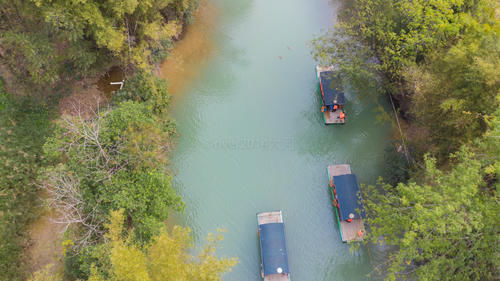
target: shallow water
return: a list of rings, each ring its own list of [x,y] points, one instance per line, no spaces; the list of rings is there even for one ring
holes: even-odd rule
[[[348,163],[363,183],[372,183],[384,170],[384,149],[390,141],[390,124],[379,124],[376,120],[376,105],[363,102],[354,94],[347,92],[347,124],[343,126],[324,126],[315,73],[315,62],[311,57],[309,43],[314,35],[333,26],[338,3],[325,0],[289,0],[255,1],[213,0],[217,14],[216,24],[202,33],[211,49],[199,51],[197,60],[206,62],[199,65],[191,80],[175,90],[172,114],[177,121],[180,137],[171,164],[175,179],[175,187],[186,202],[186,212],[174,219],[180,223],[192,227],[198,243],[202,243],[206,233],[222,228],[228,230],[218,255],[237,256],[241,262],[223,280],[260,280],[260,260],[257,236],[256,213],[273,210],[283,210],[292,280],[312,281],[327,280],[364,280],[378,260],[376,249],[363,247],[354,253],[350,253],[349,246],[341,242],[328,189],[327,164]]]
[[[184,93],[189,83],[199,74],[201,66],[210,58],[213,53],[215,43],[213,36],[214,29],[218,15],[218,12],[213,3],[207,0],[201,0],[198,9],[194,14],[194,21],[185,28],[182,40],[175,43],[175,48],[171,51],[167,59],[160,64],[160,75],[168,80],[169,86],[169,91],[170,95],[174,96]]]

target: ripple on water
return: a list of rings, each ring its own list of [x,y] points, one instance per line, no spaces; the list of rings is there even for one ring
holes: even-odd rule
[[[200,242],[207,232],[214,232],[219,227],[228,229],[219,254],[239,257],[240,262],[223,280],[252,281],[260,279],[260,259],[256,228],[256,212],[282,209],[285,221],[290,266],[293,280],[311,281],[332,280],[364,280],[371,267],[365,247],[351,255],[349,246],[341,242],[328,190],[327,165],[334,163],[350,163],[362,182],[372,182],[381,171],[383,154],[387,139],[388,127],[375,121],[374,106],[349,91],[347,108],[351,115],[346,126],[325,126],[320,111],[320,101],[314,69],[315,62],[311,57],[308,45],[314,34],[331,25],[333,14],[330,0],[291,0],[255,1],[214,0],[217,7],[217,22],[210,30],[212,51],[203,67],[196,65],[196,78],[183,80],[182,100],[178,98],[171,110],[181,135],[172,159],[173,168],[176,172],[175,185],[186,202],[186,210],[182,219],[193,228]],[[179,96],[174,90],[174,99]]]

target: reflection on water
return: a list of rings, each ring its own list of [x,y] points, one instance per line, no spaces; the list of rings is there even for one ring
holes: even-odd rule
[[[182,39],[176,43],[175,47],[166,60],[161,64],[160,73],[161,77],[168,80],[169,86],[169,93],[174,96],[182,92],[187,84],[199,73],[200,68],[203,64],[213,52],[214,46],[212,39],[212,34],[216,17],[216,10],[212,2],[206,1],[200,1],[199,7],[194,16],[194,22],[188,26]]]

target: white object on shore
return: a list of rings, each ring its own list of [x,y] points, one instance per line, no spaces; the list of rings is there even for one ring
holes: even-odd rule
[[[124,84],[124,80],[120,81],[122,82],[110,82],[110,85],[120,85],[120,91],[122,89]]]

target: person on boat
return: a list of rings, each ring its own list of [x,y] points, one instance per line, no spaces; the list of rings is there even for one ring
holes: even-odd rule
[[[333,107],[333,111],[335,112],[338,108],[338,106],[336,103]]]
[[[344,112],[341,111],[339,114],[339,116],[342,122],[343,121],[345,120],[345,116]]]

